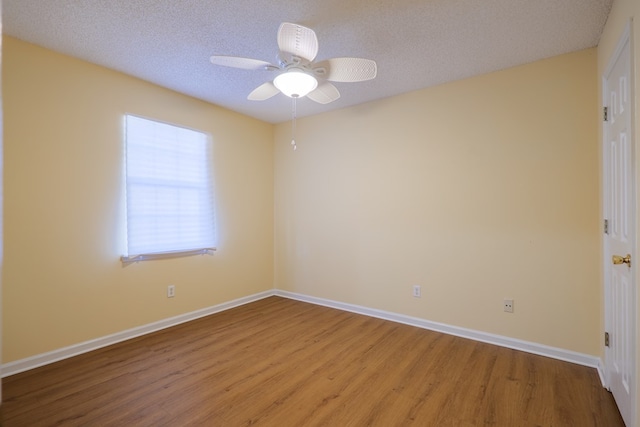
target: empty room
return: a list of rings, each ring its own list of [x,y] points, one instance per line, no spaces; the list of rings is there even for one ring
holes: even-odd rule
[[[640,426],[638,376],[640,298],[637,289],[638,152],[640,60],[640,3],[636,0],[507,0],[363,2],[168,0],[2,0],[2,334],[2,426],[15,426]]]

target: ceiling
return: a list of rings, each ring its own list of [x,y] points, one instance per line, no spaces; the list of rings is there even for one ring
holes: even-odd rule
[[[211,65],[210,55],[234,55],[274,62],[277,51],[276,33],[281,22],[297,23],[314,29],[320,42],[317,60],[346,56],[373,59],[378,63],[378,78],[367,82],[335,83],[342,95],[337,101],[323,106],[305,98],[298,100],[297,112],[300,117],[354,105],[426,87],[490,72],[597,45],[613,0],[270,0],[3,0],[3,32],[16,38],[119,71],[268,122],[277,123],[291,119],[291,99],[281,94],[265,101],[248,101],[247,96],[255,87],[274,78],[276,72],[243,70]]]

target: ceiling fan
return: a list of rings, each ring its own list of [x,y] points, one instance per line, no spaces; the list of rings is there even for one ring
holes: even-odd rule
[[[218,55],[211,56],[210,61],[216,65],[252,70],[261,70],[278,71],[279,73],[274,79],[259,86],[248,95],[248,99],[259,101],[269,99],[280,92],[294,99],[306,96],[313,101],[324,104],[337,100],[340,96],[338,89],[330,82],[357,82],[370,80],[376,77],[377,71],[376,62],[368,59],[345,57],[328,59],[317,63],[313,62],[318,52],[318,41],[315,33],[312,29],[296,24],[286,22],[281,24],[278,30],[277,39],[279,50],[277,57],[277,65],[261,60],[241,57]]]

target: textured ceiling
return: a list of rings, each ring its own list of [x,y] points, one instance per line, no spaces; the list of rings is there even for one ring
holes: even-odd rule
[[[298,100],[298,117],[315,114],[497,70],[597,45],[613,0],[271,0],[3,0],[3,31],[11,36],[98,64],[272,123],[289,120],[291,112],[291,100],[280,93],[267,101],[249,101],[245,98],[255,87],[274,78],[274,72],[241,70],[211,65],[210,55],[236,55],[274,62],[277,53],[276,34],[280,22],[296,23],[315,29],[319,43],[318,61],[333,57],[353,56],[374,59],[379,66],[376,80],[357,83],[335,83],[343,96],[331,104],[321,105],[307,99]]]

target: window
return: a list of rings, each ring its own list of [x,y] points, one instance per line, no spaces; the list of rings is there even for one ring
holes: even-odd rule
[[[121,258],[124,264],[149,259],[196,254],[212,253],[215,249],[215,229],[212,180],[211,173],[211,143],[207,135],[197,131],[128,115],[125,118],[126,174],[127,254]]]

